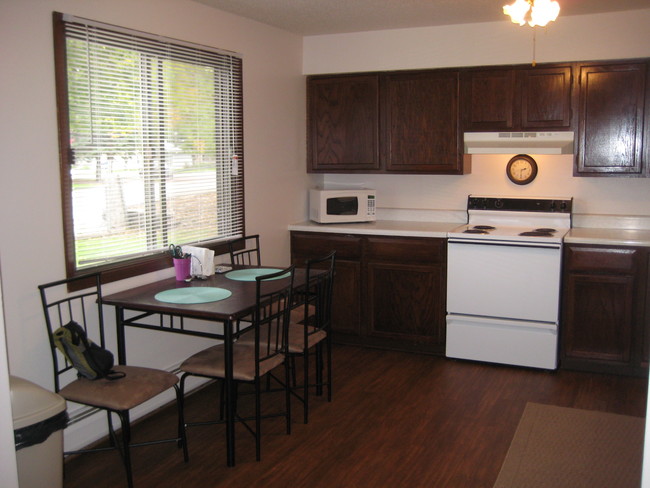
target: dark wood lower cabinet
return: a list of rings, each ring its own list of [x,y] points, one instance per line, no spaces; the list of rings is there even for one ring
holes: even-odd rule
[[[647,372],[650,367],[650,250],[645,250],[645,257],[646,283],[645,292],[644,309],[643,318],[640,325],[640,335],[642,343],[642,352],[641,365]]]
[[[293,231],[291,235],[292,263],[299,265],[309,258],[323,255],[332,250],[337,252],[332,331],[337,342],[443,355],[445,342],[446,262],[446,240],[434,238],[347,235]]]
[[[313,233],[309,232],[291,232],[291,254],[292,264],[299,266],[304,265],[307,259],[325,256],[333,250],[337,250],[333,297],[332,327],[336,337],[342,338],[345,342],[356,343],[361,335],[361,263],[362,241],[360,237],[350,235]]]
[[[369,237],[367,240],[365,274],[367,280],[365,308],[367,318],[365,332],[367,343],[378,345],[391,344],[410,350],[444,354],[446,295],[446,241],[442,239],[405,238],[389,237]]]
[[[648,258],[650,251],[644,248],[582,245],[566,245],[564,254],[563,299],[561,329],[561,368],[599,372],[638,375],[647,375],[648,359],[648,335],[647,330],[650,325],[648,274]]]

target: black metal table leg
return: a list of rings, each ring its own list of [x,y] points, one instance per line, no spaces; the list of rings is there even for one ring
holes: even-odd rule
[[[227,462],[227,466],[231,467],[235,465],[235,441],[234,424],[235,420],[233,382],[233,353],[232,330],[232,320],[228,320],[223,323],[224,329],[224,344],[225,394],[226,424]]]

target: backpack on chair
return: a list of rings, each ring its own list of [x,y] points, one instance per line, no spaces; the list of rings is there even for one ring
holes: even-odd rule
[[[113,370],[114,360],[113,354],[109,351],[97,345],[88,338],[85,330],[75,320],[70,322],[54,331],[53,336],[55,345],[78,372],[78,376],[93,380],[104,378],[115,380],[124,377],[126,373],[118,372]]]

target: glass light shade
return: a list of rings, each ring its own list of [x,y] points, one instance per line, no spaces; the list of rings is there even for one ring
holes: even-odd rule
[[[518,23],[521,27],[527,23],[532,27],[539,26],[545,26],[550,22],[557,19],[560,9],[559,2],[552,0],[516,0],[513,4],[503,6],[504,14],[509,15],[513,23]]]
[[[534,0],[532,6],[531,19],[528,23],[533,27],[537,25],[542,26],[546,26],[548,23],[557,19],[560,9],[559,3],[557,1],[547,0]]]
[[[529,2],[526,0],[517,0],[512,4],[503,6],[503,10],[504,14],[509,15],[513,23],[517,23],[521,26],[526,25],[526,15],[531,8]]]

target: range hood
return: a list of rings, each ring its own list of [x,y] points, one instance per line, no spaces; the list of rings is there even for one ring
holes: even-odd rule
[[[468,132],[464,134],[464,153],[469,154],[573,154],[574,140],[574,133],[570,131],[562,131],[560,132]]]

